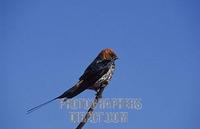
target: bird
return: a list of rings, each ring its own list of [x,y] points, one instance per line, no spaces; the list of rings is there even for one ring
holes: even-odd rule
[[[59,99],[63,101],[65,101],[68,99],[70,99],[76,96],[82,92],[88,89],[89,90],[94,90],[96,93],[102,87],[106,87],[109,83],[115,70],[115,62],[118,58],[116,54],[113,49],[109,48],[104,48],[106,49],[103,49],[86,69],[82,75],[80,77],[77,83],[69,89],[64,92],[64,93],[53,99],[39,105],[28,110],[26,114],[28,114],[36,110],[53,101]]]

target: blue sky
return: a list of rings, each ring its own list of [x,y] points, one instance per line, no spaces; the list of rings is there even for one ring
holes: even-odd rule
[[[109,47],[114,49],[120,58],[116,64],[117,69],[110,84],[105,90],[104,97],[108,98],[112,97],[141,98],[143,106],[140,111],[132,110],[126,110],[129,114],[128,123],[122,124],[105,123],[93,124],[87,124],[85,128],[90,129],[94,128],[115,129],[196,129],[200,127],[199,121],[200,117],[200,104],[199,97],[200,83],[199,79],[200,75],[200,44],[200,29],[199,0],[170,0],[166,1],[162,0],[139,0],[135,1],[131,0],[124,1],[114,0],[92,0],[88,1],[74,0],[60,0],[56,1],[50,0],[36,0],[32,1],[28,0],[1,0],[1,16],[0,25],[1,30],[0,57],[1,61],[0,66],[0,79],[1,93],[0,128],[5,129],[74,129],[76,125],[69,122],[67,118],[67,110],[61,110],[59,101],[54,102],[41,109],[29,115],[25,114],[26,110],[31,107],[41,103],[58,95],[73,85],[77,80],[89,63],[94,59],[101,49]],[[76,97],[85,97],[92,98],[95,92],[88,91]]]

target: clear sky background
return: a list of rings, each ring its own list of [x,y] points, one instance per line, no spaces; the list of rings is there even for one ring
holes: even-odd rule
[[[74,84],[90,62],[94,59],[101,49],[109,47],[114,49],[120,58],[116,64],[116,71],[110,84],[106,89],[104,93],[104,97],[121,97],[142,98],[143,107],[140,111],[132,110],[127,110],[129,113],[128,123],[122,124],[105,123],[93,124],[86,124],[85,128],[90,129],[111,129],[199,129],[200,109],[199,93],[200,89],[200,44],[200,2],[196,0],[103,0],[32,0],[1,0],[0,5],[0,10],[1,14],[0,23],[1,34],[0,39],[0,84],[1,88],[0,93],[0,129],[74,129],[77,125],[71,123],[67,117],[67,110],[60,110],[60,103],[56,101],[29,115],[25,114],[26,110],[60,94]],[[94,91],[88,91],[76,97],[83,97],[94,98]]]

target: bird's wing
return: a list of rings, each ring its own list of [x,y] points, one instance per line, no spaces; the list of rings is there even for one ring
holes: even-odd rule
[[[87,89],[87,85],[84,84],[86,83],[82,80],[77,83],[72,87],[66,91],[58,97],[57,96],[58,99],[65,98],[72,98],[82,92]]]
[[[84,72],[83,75],[78,79],[81,80],[89,80],[93,82],[93,83],[95,82],[100,78],[109,70],[109,66],[111,62],[110,60],[104,60],[98,61],[100,60],[95,59],[87,68]]]
[[[101,78],[104,74],[108,72],[109,68],[107,65],[108,63],[108,61],[96,62],[96,60],[92,62],[88,67],[83,74],[79,79],[79,82],[76,84],[71,88],[66,91],[61,95],[57,98],[72,98],[85,90],[89,88],[88,87],[92,86],[95,82]]]
[[[61,95],[58,97],[57,97],[58,99],[65,98],[72,98],[79,94],[85,90],[89,88],[88,87],[92,86],[96,81],[108,71],[108,69],[102,69],[102,70],[94,72],[88,71],[84,75],[81,80],[72,87],[66,91]]]

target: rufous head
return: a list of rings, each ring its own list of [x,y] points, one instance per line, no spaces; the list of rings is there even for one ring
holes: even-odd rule
[[[100,53],[99,55],[101,59],[108,60],[114,60],[118,59],[118,58],[114,51],[110,48],[105,48],[107,49],[103,49]]]

